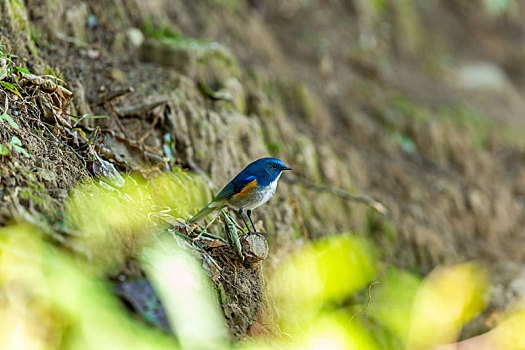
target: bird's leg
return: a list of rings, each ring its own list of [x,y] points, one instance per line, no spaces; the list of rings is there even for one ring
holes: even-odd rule
[[[251,223],[253,228],[254,228],[254,233],[257,233],[257,231],[255,227],[251,217],[252,211],[253,210],[247,210],[247,215]]]
[[[251,232],[249,227],[243,215],[243,208],[240,208],[239,210],[239,214],[241,217],[241,218],[243,221],[249,233],[250,232]]]

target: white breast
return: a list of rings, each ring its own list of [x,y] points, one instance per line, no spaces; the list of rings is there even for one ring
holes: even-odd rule
[[[265,188],[260,197],[255,201],[246,206],[247,209],[254,209],[262,205],[271,199],[274,194],[275,194],[277,187],[278,181],[282,173],[278,175],[276,179],[267,186]]]

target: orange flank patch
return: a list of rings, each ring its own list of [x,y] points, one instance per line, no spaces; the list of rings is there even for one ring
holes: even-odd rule
[[[255,188],[257,185],[257,179],[255,179],[249,183],[238,193],[233,196],[236,197],[241,197],[241,198],[245,197],[250,194],[254,187]]]

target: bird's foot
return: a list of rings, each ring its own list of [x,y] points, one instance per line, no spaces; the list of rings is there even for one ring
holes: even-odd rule
[[[260,232],[256,231],[249,230],[245,231],[242,231],[244,232],[240,235],[247,235],[245,236],[253,235],[257,235],[264,236],[264,234]]]

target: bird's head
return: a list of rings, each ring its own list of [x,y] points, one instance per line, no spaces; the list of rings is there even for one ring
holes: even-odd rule
[[[286,166],[280,159],[274,158],[269,157],[267,158],[262,158],[258,160],[251,164],[253,167],[256,173],[267,176],[272,180],[277,178],[283,171],[288,170],[293,170]]]

